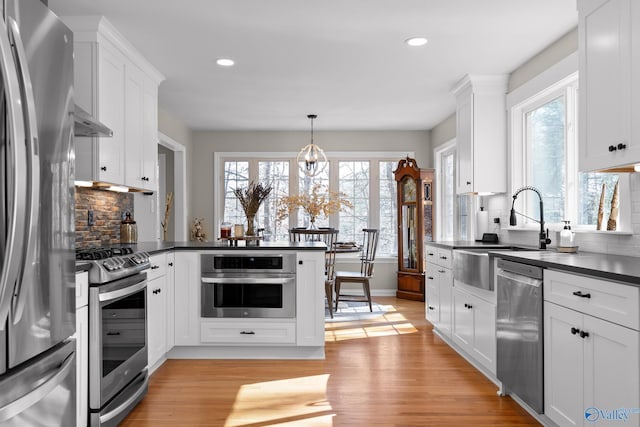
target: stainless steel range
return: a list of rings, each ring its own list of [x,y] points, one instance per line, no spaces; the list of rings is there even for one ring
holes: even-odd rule
[[[91,426],[117,426],[144,396],[148,391],[147,354],[148,349],[147,336],[147,303],[146,294],[147,277],[144,271],[150,267],[149,256],[146,252],[135,252],[129,247],[118,247],[81,250],[76,251],[76,259],[90,262],[89,279],[89,408]]]

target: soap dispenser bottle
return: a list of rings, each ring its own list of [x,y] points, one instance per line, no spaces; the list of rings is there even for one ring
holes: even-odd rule
[[[569,248],[574,247],[574,234],[571,230],[570,221],[565,220],[563,221],[565,224],[563,229],[560,233],[560,242],[559,246]]]

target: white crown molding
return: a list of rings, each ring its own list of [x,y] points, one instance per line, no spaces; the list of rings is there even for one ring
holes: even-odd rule
[[[62,16],[61,19],[74,32],[74,41],[79,42],[99,43],[107,41],[115,46],[126,57],[137,66],[158,85],[165,79],[165,76],[150,63],[105,17],[94,15],[92,16]]]

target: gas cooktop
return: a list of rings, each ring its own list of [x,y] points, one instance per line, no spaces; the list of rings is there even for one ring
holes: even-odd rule
[[[150,267],[149,254],[145,252],[136,252],[130,247],[123,246],[124,247],[94,248],[85,248],[76,250],[76,260],[89,263],[91,266],[89,270],[89,285],[98,285],[107,283],[130,276],[137,274]]]

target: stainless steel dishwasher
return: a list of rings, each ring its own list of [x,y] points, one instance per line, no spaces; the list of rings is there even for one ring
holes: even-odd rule
[[[502,383],[500,394],[511,394],[517,396],[539,414],[544,413],[543,358],[543,304],[542,287],[543,269],[535,266],[499,259],[497,261],[497,287],[496,332],[497,344],[497,377]]]

